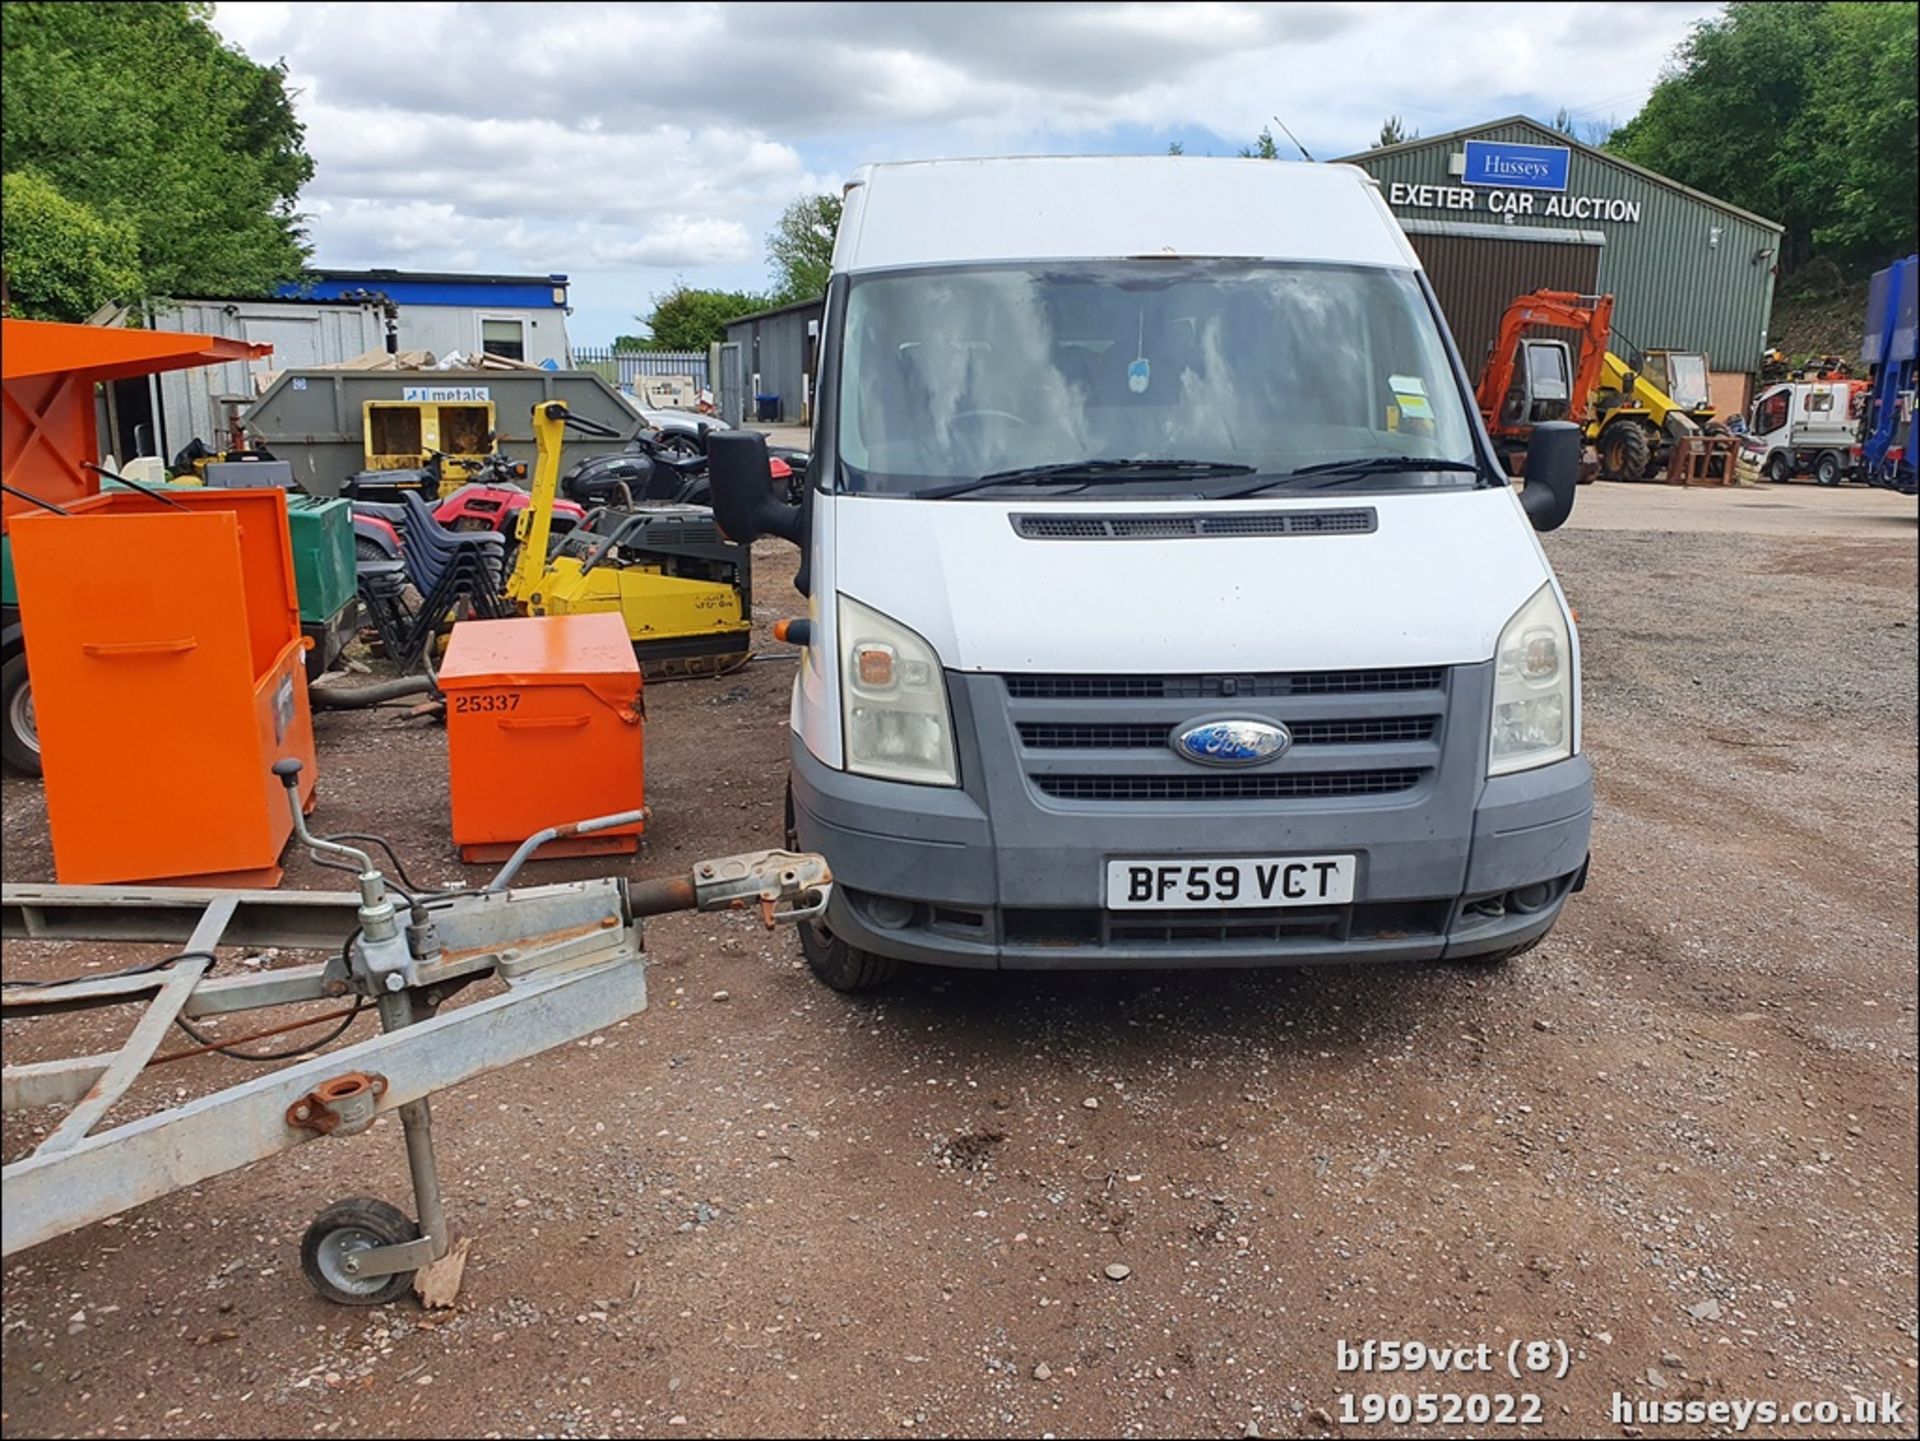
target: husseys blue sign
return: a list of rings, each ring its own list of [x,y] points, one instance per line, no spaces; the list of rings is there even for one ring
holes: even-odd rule
[[[1464,184],[1474,186],[1564,191],[1568,183],[1569,149],[1565,147],[1468,140],[1465,145]]]

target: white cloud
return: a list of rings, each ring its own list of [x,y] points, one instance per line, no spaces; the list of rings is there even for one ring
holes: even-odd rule
[[[604,342],[676,277],[733,287],[763,284],[762,240],[789,199],[831,187],[863,160],[954,154],[1163,148],[1171,134],[1200,149],[1240,144],[1279,115],[1320,159],[1363,148],[1390,112],[1430,134],[1521,110],[1547,117],[1564,104],[1582,120],[1631,115],[1689,24],[1718,8],[1707,4],[1190,4],[218,4],[214,24],[258,60],[286,59],[318,172],[303,201],[321,264],[571,273],[577,338]]]

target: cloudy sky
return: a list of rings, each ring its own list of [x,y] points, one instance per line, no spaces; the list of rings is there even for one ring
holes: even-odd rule
[[[1428,135],[1517,112],[1548,118],[1565,105],[1580,124],[1631,117],[1689,24],[1720,7],[1706,4],[810,4],[218,3],[214,25],[257,60],[286,59],[317,172],[304,197],[318,264],[569,274],[575,309],[568,328],[576,343],[607,343],[679,276],[692,284],[757,289],[767,282],[763,239],[788,200],[836,187],[855,166],[871,160],[1014,153],[1161,153],[1177,139],[1190,155],[1231,154],[1277,114],[1317,159],[1362,150],[1391,112]]]

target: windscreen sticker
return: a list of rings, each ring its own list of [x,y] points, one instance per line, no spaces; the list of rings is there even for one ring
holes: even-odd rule
[[[1419,376],[1389,375],[1389,383],[1398,407],[1399,417],[1411,422],[1432,420],[1433,412],[1427,399],[1424,383]]]

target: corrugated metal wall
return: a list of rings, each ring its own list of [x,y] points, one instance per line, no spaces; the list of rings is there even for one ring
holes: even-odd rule
[[[269,360],[167,372],[157,377],[161,400],[161,455],[170,457],[197,436],[222,449],[227,408],[215,402],[219,395],[257,396],[256,379],[288,369],[339,362],[384,346],[384,322],[373,306],[336,303],[315,304],[280,301],[209,301],[182,301],[154,313],[151,328],[172,332],[199,333],[275,346]]]
[[[1639,223],[1567,219],[1564,228],[1593,228],[1606,234],[1597,284],[1616,296],[1615,329],[1623,340],[1640,347],[1706,350],[1715,371],[1757,369],[1770,318],[1779,232],[1614,161],[1603,154],[1572,143],[1567,193],[1636,201],[1642,209]],[[1349,157],[1390,188],[1392,182],[1458,187],[1460,180],[1448,174],[1448,154],[1462,148],[1466,135]],[[1536,144],[1566,145],[1569,139],[1545,126],[1515,121],[1472,130],[1470,138]],[[1398,216],[1505,228],[1483,210],[1458,212],[1395,206]],[[1457,335],[1480,322],[1448,313]],[[1562,222],[1535,214],[1525,224],[1552,227]]]
[[[742,364],[749,386],[756,371],[759,376],[757,393],[779,395],[781,422],[795,425],[801,420],[803,377],[810,374],[808,325],[821,320],[823,304],[735,322],[727,327],[727,341],[741,344]],[[752,392],[744,400],[749,417],[754,413],[755,404]]]
[[[1502,315],[1513,297],[1542,288],[1594,294],[1603,247],[1596,244],[1568,244],[1507,238],[1504,227],[1476,227],[1491,232],[1484,236],[1413,232],[1408,236],[1429,275],[1470,376],[1476,377],[1495,338]]]

